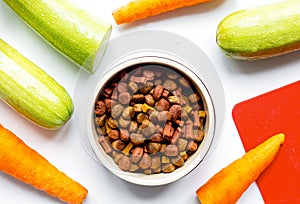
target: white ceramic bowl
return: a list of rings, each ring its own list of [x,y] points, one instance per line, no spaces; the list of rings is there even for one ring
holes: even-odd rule
[[[148,52],[144,52],[142,53],[129,55],[125,58],[118,60],[108,70],[99,81],[92,95],[92,99],[88,105],[87,116],[88,124],[86,128],[90,144],[98,160],[110,171],[117,176],[129,182],[141,185],[152,186],[162,185],[173,182],[185,176],[201,163],[201,162],[207,154],[214,140],[216,114],[212,98],[206,86],[196,73],[195,68],[185,63],[175,56],[162,53]],[[144,63],[159,64],[170,67],[174,70],[188,76],[190,82],[191,80],[203,99],[204,109],[207,112],[205,128],[204,127],[205,136],[195,153],[190,156],[185,162],[183,166],[170,173],[161,173],[148,175],[141,173],[134,173],[120,170],[111,157],[105,153],[98,141],[98,135],[95,128],[94,121],[94,111],[95,103],[99,95],[99,91],[104,87],[105,87],[108,81],[117,76],[117,74],[131,66]]]

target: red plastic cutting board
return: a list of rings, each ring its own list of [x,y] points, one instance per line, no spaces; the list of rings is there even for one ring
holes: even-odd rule
[[[239,103],[235,105],[232,111],[232,116],[245,149],[247,151],[259,144],[269,137],[280,132],[285,133],[286,139],[279,153],[272,164],[264,171],[257,181],[257,184],[260,190],[266,204],[300,204],[300,81],[288,85]]]

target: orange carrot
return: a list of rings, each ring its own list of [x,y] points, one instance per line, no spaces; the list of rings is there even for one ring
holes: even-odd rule
[[[138,20],[146,18],[150,16],[158,15],[158,14],[166,12],[180,8],[189,6],[210,1],[211,0],[133,0],[126,5],[122,6],[115,10],[112,14],[117,24],[129,23]]]
[[[78,183],[67,176],[67,175],[60,171],[54,166],[48,162],[45,158],[25,144],[24,142],[13,133],[4,127],[0,123],[0,170],[40,190],[44,191],[50,195],[56,197],[65,202],[70,203],[82,203],[87,195],[88,191],[82,186]]]
[[[197,190],[196,194],[201,204],[231,204],[236,203],[243,193],[260,175],[270,164],[273,160],[277,154],[281,146],[285,139],[285,135],[281,133],[271,137],[261,144],[249,151],[242,157],[236,160],[220,171],[216,174],[206,183]]]

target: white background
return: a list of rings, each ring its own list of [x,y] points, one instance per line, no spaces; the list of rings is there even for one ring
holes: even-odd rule
[[[224,87],[226,98],[226,119],[220,141],[212,154],[190,174],[174,183],[157,187],[144,187],[129,183],[120,179],[98,164],[89,156],[80,143],[74,127],[74,120],[70,121],[66,126],[56,131],[51,131],[40,128],[24,119],[4,103],[0,102],[0,123],[15,133],[26,143],[41,154],[62,171],[87,188],[89,193],[84,203],[88,204],[103,203],[129,203],[133,204],[144,203],[158,204],[165,203],[185,204],[198,203],[195,192],[208,178],[232,161],[243,154],[244,150],[232,119],[231,113],[233,106],[239,102],[299,80],[300,72],[300,53],[296,52],[286,55],[265,60],[248,62],[229,59],[221,53],[215,42],[215,34],[217,26],[224,17],[234,11],[273,2],[269,0],[264,1],[258,0],[215,0],[211,2],[177,10],[136,22],[129,25],[119,26],[115,24],[111,14],[114,9],[128,2],[128,0],[103,1],[95,0],[69,0],[83,9],[99,17],[113,25],[112,39],[126,33],[149,29],[173,32],[189,39],[201,48],[207,55],[212,62],[220,76]],[[79,68],[59,54],[36,34],[23,22],[18,17],[4,2],[0,0],[0,37],[56,79],[73,96],[76,78]],[[0,203],[61,203],[56,199],[49,196],[0,172]],[[242,204],[253,203],[264,203],[255,182],[243,195],[238,202]]]

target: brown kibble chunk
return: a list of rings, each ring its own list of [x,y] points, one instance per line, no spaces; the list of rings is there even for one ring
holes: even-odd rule
[[[196,142],[192,141],[191,140],[188,144],[188,150],[192,152],[195,152],[197,150],[198,146]]]
[[[106,117],[106,115],[104,114],[95,118],[95,121],[98,125],[99,126],[101,127],[105,125]]]
[[[111,145],[109,143],[105,138],[106,137],[102,136],[98,138],[98,141],[103,148],[106,154],[110,154],[112,151]]]
[[[136,93],[138,90],[139,89],[137,84],[135,82],[131,81],[128,83],[128,88],[132,93]]]
[[[172,157],[173,156],[177,156],[179,152],[178,149],[179,148],[175,145],[171,144],[169,146],[168,144],[164,150],[166,152],[164,152],[166,156]]]
[[[119,139],[119,131],[117,130],[111,130],[108,135],[111,139],[115,140]]]
[[[150,154],[154,154],[160,151],[161,147],[161,144],[159,143],[153,142],[149,142],[147,145],[147,150]]]
[[[139,163],[139,167],[143,169],[145,169],[150,168],[151,164],[151,160],[150,156],[146,153],[144,153]]]
[[[123,103],[124,105],[129,104],[131,97],[129,92],[122,92],[124,93],[120,93],[118,99],[122,105]]]
[[[144,136],[149,136],[155,133],[156,132],[156,128],[153,124],[153,123],[148,120],[144,120],[141,125],[141,130]]]
[[[160,98],[163,92],[163,86],[159,85],[157,85],[154,89],[153,94],[153,98],[156,100]]]
[[[163,98],[159,100],[155,105],[158,111],[168,111],[170,107],[170,105],[168,101],[165,99]]]
[[[116,141],[112,142],[112,146],[114,149],[122,151],[124,149],[125,145],[123,141],[121,140],[114,140]]]
[[[153,156],[152,158],[151,167],[149,168],[153,169],[156,169],[160,167],[161,165],[161,157],[157,155],[158,156]]]
[[[132,150],[131,160],[133,163],[137,163],[142,157],[144,153],[144,152],[143,148],[139,147],[137,147]]]
[[[99,115],[103,115],[106,111],[106,107],[104,102],[102,101],[97,101],[96,104],[95,110],[95,114]]]
[[[122,113],[124,109],[124,108],[121,104],[117,104],[113,106],[111,110],[111,115],[114,119],[119,117]]]
[[[168,79],[164,81],[163,86],[165,89],[172,91],[176,89],[177,88],[177,84],[172,80]]]
[[[145,97],[145,103],[149,105],[150,106],[154,106],[155,105],[155,101],[153,97],[151,96],[153,95],[147,94]]]
[[[200,98],[199,94],[194,93],[192,94],[188,97],[188,98],[191,103],[198,103],[198,101],[199,101],[201,97]]]
[[[120,93],[127,92],[128,90],[128,88],[127,83],[123,82],[119,82],[117,86],[117,88]]]
[[[184,159],[180,156],[176,156],[178,157],[171,158],[171,160],[172,164],[173,164],[178,167],[183,166],[184,163]]]
[[[172,117],[172,120],[175,121],[181,117],[182,111],[182,107],[180,105],[176,104],[174,106],[173,104],[170,108],[170,113]]]
[[[171,163],[167,163],[169,164],[164,164],[162,167],[162,171],[165,173],[169,173],[174,171],[176,167]]]
[[[123,141],[128,141],[129,139],[129,133],[127,129],[120,129],[120,139]]]
[[[130,133],[130,138],[132,143],[136,145],[140,145],[144,143],[145,139],[145,137],[141,134],[136,133],[132,133],[131,135]]]
[[[125,128],[129,125],[131,121],[129,120],[127,120],[122,117],[121,116],[118,122],[119,126],[123,128]]]
[[[130,164],[130,160],[127,156],[123,155],[120,159],[118,165],[120,169],[124,171],[128,171],[129,170],[131,165]]]
[[[129,106],[125,108],[122,113],[122,117],[125,119],[130,120],[134,115],[135,114],[134,109],[132,106]]]

